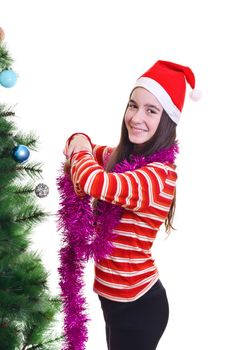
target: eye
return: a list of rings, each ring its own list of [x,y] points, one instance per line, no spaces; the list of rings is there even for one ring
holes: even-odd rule
[[[128,108],[132,109],[136,108],[136,105],[132,103],[129,103],[128,106]]]
[[[148,108],[150,109],[147,109],[148,112],[152,114],[157,114],[155,110]]]

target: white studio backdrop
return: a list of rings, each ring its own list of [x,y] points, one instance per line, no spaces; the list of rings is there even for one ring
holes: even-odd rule
[[[136,79],[158,59],[169,60],[188,66],[195,72],[197,87],[204,93],[200,102],[192,102],[188,96],[188,88],[182,118],[178,127],[178,136],[181,151],[177,161],[179,177],[177,191],[176,229],[166,241],[162,230],[153,247],[153,253],[160,271],[160,278],[166,289],[170,306],[169,323],[158,346],[159,350],[232,349],[230,333],[231,313],[231,286],[230,279],[231,253],[230,200],[231,196],[230,173],[230,134],[231,100],[230,93],[232,53],[229,47],[231,40],[231,24],[229,1],[148,1],[110,1],[104,0],[92,1],[25,1],[1,0],[0,13],[0,26],[4,29],[8,48],[15,60],[13,67],[19,76],[16,86],[11,89],[0,88],[0,102],[15,105],[17,126],[25,132],[34,130],[40,138],[40,149],[33,157],[44,163],[43,180],[50,188],[49,196],[40,200],[43,207],[53,213],[57,212],[59,200],[55,180],[63,158],[63,148],[66,140],[73,132],[80,131],[87,133],[94,143],[115,146],[119,140],[122,118],[130,91]],[[33,234],[33,248],[41,252],[45,266],[50,273],[49,283],[52,294],[59,293],[58,256],[60,237],[56,229],[55,217],[51,217],[48,221],[36,227]],[[104,323],[99,301],[92,289],[94,275],[93,262],[88,263],[85,276],[88,311],[92,320],[89,324],[89,340],[86,346],[87,350],[106,349]]]

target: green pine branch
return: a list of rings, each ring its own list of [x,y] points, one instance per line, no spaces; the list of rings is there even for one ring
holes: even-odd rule
[[[2,119],[1,121],[0,119],[0,130],[1,144],[4,144],[4,139],[8,137],[13,141],[15,125],[13,121],[6,122]]]
[[[55,342],[59,342],[60,344],[60,341],[64,339],[64,335],[59,337],[58,337],[54,339],[48,340],[50,341],[45,341],[43,344],[41,343],[34,346],[28,347],[24,349],[28,350],[32,350],[36,349],[41,350],[47,350],[48,348],[46,345],[53,344]],[[50,346],[49,348],[50,349]]]
[[[33,179],[42,179],[42,169],[43,163],[39,162],[30,162],[29,164],[21,165],[22,164],[16,165],[16,171],[18,172],[18,176],[20,179],[24,179],[25,177],[25,173]]]
[[[11,186],[12,190],[12,192],[19,195],[24,195],[22,196],[28,195],[34,193],[35,190],[34,185],[33,183],[29,183],[23,186],[18,184],[16,184],[13,186]]]
[[[14,121],[6,117],[15,117],[15,112],[11,109],[14,107],[8,107],[4,104],[0,104],[0,151],[1,153],[1,148],[6,147],[6,141],[8,138],[11,143],[12,149],[14,145],[24,145],[34,151],[37,151],[39,146],[39,138],[36,134],[35,131],[31,131],[26,135],[20,131],[17,131],[17,127]]]
[[[29,206],[25,207],[27,208],[23,208],[19,213],[18,211],[17,218],[14,220],[17,222],[24,223],[28,225],[32,225],[40,223],[41,221],[49,216],[50,215],[46,213],[37,208],[33,205]]]
[[[27,175],[28,176],[33,180],[43,179],[42,173],[42,169],[43,163],[39,162],[34,162],[26,163],[25,165],[16,163],[13,159],[11,155],[11,152],[8,148],[7,152],[6,149],[1,155],[1,151],[0,154],[0,174],[1,178],[0,183],[0,190],[1,192],[4,188],[6,190],[12,183],[14,181],[15,185],[17,180],[22,181],[20,180],[25,180],[25,176]],[[29,191],[29,186],[28,189]]]
[[[25,135],[20,132],[17,133],[14,137],[14,141],[18,144],[26,145],[26,146],[31,149],[29,150],[38,151],[39,146],[39,137],[37,136],[36,135],[34,131],[31,131],[31,132],[26,135]]]
[[[11,57],[8,51],[6,44],[0,42],[0,72],[6,69],[9,69],[14,61]]]
[[[0,119],[2,118],[11,117],[15,115],[15,112],[11,109],[13,108],[12,106],[8,106],[5,104],[0,104]]]
[[[64,336],[55,336],[51,333],[56,321],[56,315],[61,309],[62,304],[60,298],[50,296],[47,280],[49,275],[45,269],[38,253],[30,251],[31,235],[33,226],[40,223],[47,218],[50,214],[41,209],[37,203],[38,198],[35,193],[33,180],[42,178],[42,163],[29,160],[23,163],[17,163],[12,156],[12,149],[18,145],[25,145],[31,150],[38,151],[39,139],[33,131],[26,135],[19,130],[15,122],[15,113],[13,108],[0,103],[0,350],[56,350],[59,346],[59,342]],[[0,71],[11,68],[13,61],[5,44],[0,43]]]

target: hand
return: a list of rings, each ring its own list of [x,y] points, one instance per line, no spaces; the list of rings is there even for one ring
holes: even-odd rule
[[[92,152],[92,146],[89,140],[85,135],[81,134],[76,134],[72,139],[70,143],[66,142],[65,148],[63,152],[67,159],[70,159],[71,155],[76,152],[83,151],[81,150],[86,150],[90,152]]]
[[[71,166],[70,161],[71,160],[66,160],[66,161],[64,165],[64,172],[69,175],[70,173]]]

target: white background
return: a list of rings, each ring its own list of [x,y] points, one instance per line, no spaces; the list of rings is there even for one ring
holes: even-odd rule
[[[39,152],[30,156],[44,163],[43,181],[51,188],[49,196],[38,201],[41,205],[52,213],[57,212],[59,200],[55,180],[63,158],[62,151],[66,140],[72,132],[81,131],[87,133],[95,143],[115,146],[119,139],[122,118],[129,94],[136,79],[159,59],[168,60],[189,66],[195,72],[197,87],[203,91],[202,100],[197,103],[191,101],[187,94],[182,117],[178,129],[181,151],[177,162],[179,175],[177,193],[176,229],[166,241],[162,231],[153,246],[153,254],[158,264],[161,280],[166,289],[169,301],[170,315],[168,326],[158,346],[159,350],[232,349],[231,332],[231,209],[231,192],[230,139],[232,54],[230,48],[232,30],[229,1],[148,1],[109,1],[105,0],[91,1],[47,1],[5,0],[0,3],[0,25],[5,31],[8,48],[15,60],[13,67],[19,76],[16,86],[11,89],[0,88],[0,102],[16,105],[16,123],[25,133],[34,129],[40,138]],[[58,257],[60,237],[56,229],[55,219],[53,215],[49,220],[34,229],[32,248],[41,252],[45,266],[50,273],[49,284],[52,294],[59,294]],[[89,339],[86,350],[106,349],[103,316],[97,296],[92,290],[93,278],[93,261],[87,265],[85,277],[88,310],[92,320],[89,324]]]

